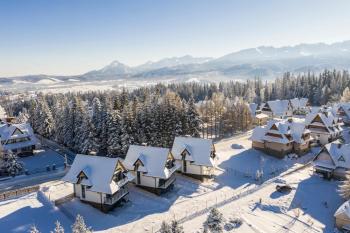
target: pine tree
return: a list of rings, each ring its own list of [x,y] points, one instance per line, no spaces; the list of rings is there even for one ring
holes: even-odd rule
[[[54,231],[51,231],[51,233],[64,233],[64,229],[61,225],[59,221],[56,221],[55,223],[55,227]]]
[[[29,233],[40,233],[40,232],[36,227],[34,224],[33,227],[32,225],[29,231]]]
[[[172,221],[170,227],[171,225],[171,232],[174,233],[184,233],[183,227],[180,225],[179,224],[176,220],[174,220]]]
[[[82,216],[78,214],[74,223],[72,226],[72,233],[92,233],[91,227],[87,227],[84,220]]]
[[[6,151],[3,158],[4,162],[3,166],[6,173],[7,172],[9,175],[14,176],[20,174],[23,169],[23,165],[22,163],[18,161],[18,157],[11,151]]]
[[[194,137],[200,137],[200,120],[199,115],[196,109],[193,97],[191,97],[191,99],[189,101],[187,111],[187,122],[188,130],[186,133]]]
[[[121,154],[121,148],[122,148],[120,136],[120,117],[118,111],[119,110],[114,110],[113,112],[108,114],[107,126],[108,132],[108,141],[107,139],[108,148],[107,146],[108,155],[113,157],[117,156]]]
[[[343,92],[341,98],[341,102],[350,102],[350,91],[349,87],[346,87]]]
[[[204,228],[208,228],[211,233],[222,233],[223,231],[223,225],[222,227],[223,221],[223,217],[222,213],[221,213],[217,210],[219,209],[213,208],[210,212],[206,221],[204,224]]]
[[[161,227],[159,231],[159,233],[172,233],[170,225],[164,221],[163,221],[161,225]]]

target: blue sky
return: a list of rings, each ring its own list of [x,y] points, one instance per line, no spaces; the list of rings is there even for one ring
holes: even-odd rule
[[[199,0],[89,0],[0,0],[0,76],[10,76],[28,74],[53,74],[57,75],[78,74],[102,67],[114,60],[130,65],[137,65],[147,61],[168,57],[185,55],[218,57],[241,49],[263,45],[281,46],[302,43],[324,42],[328,43],[350,39],[350,13],[350,0],[344,0]]]

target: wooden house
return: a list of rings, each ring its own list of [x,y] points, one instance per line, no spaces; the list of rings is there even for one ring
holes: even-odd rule
[[[320,110],[319,112],[313,113],[308,114],[306,118],[305,122],[307,126],[306,127],[310,130],[311,134],[311,135],[315,140],[318,143],[324,145],[331,142],[336,140],[342,137],[342,132],[343,130],[341,126],[342,124],[341,120],[337,117],[335,117],[331,111],[327,110]]]
[[[67,174],[62,179],[62,180],[73,184],[74,188],[74,196],[78,198],[82,201],[88,203],[97,208],[105,212],[115,207],[119,202],[127,200],[128,191],[127,184],[134,179],[134,178],[124,166],[122,162],[119,158],[112,158],[100,156],[84,155],[77,154]]]
[[[175,172],[178,168],[173,155],[172,154],[169,149],[156,147],[132,145],[130,146],[123,164],[135,177],[134,183],[138,186],[142,187],[157,194],[160,194],[172,188],[175,180]]]
[[[0,150],[5,151],[11,150],[14,154],[21,155],[32,155],[35,148],[36,148],[37,140],[29,123],[25,123],[21,124],[15,124],[8,123],[0,125]]]
[[[252,135],[250,139],[252,142],[252,147],[256,149],[261,150],[267,153],[275,156],[279,158],[283,158],[286,154],[293,153],[300,155],[304,154],[310,150],[310,143],[311,139],[310,135],[310,131],[306,129],[304,123],[296,121],[296,119],[289,119],[287,120],[270,120],[266,126],[262,127],[256,127],[253,131]]]
[[[330,143],[325,145],[321,150],[315,157],[313,161],[314,168],[315,172],[322,174],[327,178],[336,177],[334,178],[345,179],[346,173],[350,168],[350,144],[343,144],[338,141],[334,141],[336,142]]]
[[[349,232],[350,230],[350,201],[346,201],[338,208],[334,215],[335,221],[335,226],[343,232]]]
[[[214,175],[215,167],[215,162],[217,158],[214,145],[211,139],[207,139],[188,137],[176,137],[173,144],[172,151],[171,151],[176,161],[180,165],[179,171],[184,174],[203,180],[204,178],[208,178]]]

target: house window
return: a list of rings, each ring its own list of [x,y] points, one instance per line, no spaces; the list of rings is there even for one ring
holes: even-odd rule
[[[338,160],[339,161],[345,162],[345,158],[342,156],[340,156]]]
[[[175,165],[174,161],[175,163],[175,161],[170,159],[168,161],[167,159],[166,166],[165,164],[166,168],[170,169],[174,167]]]
[[[82,193],[82,198],[86,199],[85,198],[85,193],[86,189],[84,185],[81,185],[81,193],[82,191],[81,195]]]

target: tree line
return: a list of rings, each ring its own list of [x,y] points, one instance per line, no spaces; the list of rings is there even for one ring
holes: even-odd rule
[[[114,91],[58,94],[39,94],[36,99],[8,104],[4,106],[10,115],[18,115],[22,121],[27,118],[37,133],[66,146],[79,153],[88,153],[95,152],[112,156],[125,154],[130,144],[145,144],[153,146],[170,147],[175,136],[186,135],[197,137],[214,138],[219,138],[237,133],[251,128],[252,122],[248,104],[253,102],[258,103],[276,99],[288,99],[298,97],[307,97],[312,105],[319,105],[339,101],[343,92],[349,93],[350,76],[347,71],[326,70],[319,74],[310,73],[297,74],[286,73],[281,77],[269,82],[263,82],[260,78],[244,81],[234,81],[208,84],[198,83],[159,84],[130,91]]]

